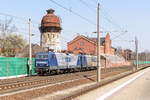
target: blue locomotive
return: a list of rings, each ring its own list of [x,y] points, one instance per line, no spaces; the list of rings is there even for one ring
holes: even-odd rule
[[[36,65],[36,70],[38,74],[42,74],[42,75],[47,73],[51,74],[52,73],[69,72],[74,71],[89,70],[97,68],[96,67],[96,56],[87,55],[79,54],[78,55],[72,54],[61,53],[49,52],[41,52],[39,53],[38,54],[37,52],[35,61]]]

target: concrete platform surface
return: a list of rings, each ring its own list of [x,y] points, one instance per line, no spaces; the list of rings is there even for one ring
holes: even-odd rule
[[[150,68],[146,68],[148,69],[145,69],[133,74],[119,80],[111,83],[102,87],[89,92],[88,93],[74,99],[72,100],[150,100]]]

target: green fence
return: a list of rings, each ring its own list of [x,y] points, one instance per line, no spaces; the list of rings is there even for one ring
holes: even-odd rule
[[[23,58],[9,57],[0,57],[0,78],[3,77],[15,76],[24,75],[28,75],[29,73],[28,58]],[[32,69],[32,74],[36,74],[35,71],[35,60],[33,57],[32,62],[33,62]]]
[[[138,64],[150,64],[150,61],[138,61]],[[135,62],[134,60],[134,64],[137,64],[136,60]]]

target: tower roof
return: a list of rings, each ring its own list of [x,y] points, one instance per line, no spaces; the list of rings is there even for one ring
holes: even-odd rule
[[[43,27],[56,27],[60,28],[61,27],[60,22],[60,18],[54,14],[55,10],[51,9],[46,10],[47,12],[47,14],[42,18],[41,25]]]

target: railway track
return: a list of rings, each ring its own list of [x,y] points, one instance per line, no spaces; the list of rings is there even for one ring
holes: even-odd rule
[[[42,86],[50,84],[53,84],[66,81],[68,80],[72,80],[82,78],[86,78],[84,77],[88,78],[94,76],[95,76],[96,71],[94,70],[92,71],[81,72],[66,74],[59,75],[49,76],[39,76],[29,77],[23,78],[19,78],[19,80],[11,80],[13,79],[8,80],[4,80],[0,85],[0,94],[3,94],[12,92],[26,89],[36,87]],[[130,67],[117,67],[119,68],[115,68],[103,69],[102,71],[103,77],[101,78],[104,78],[110,75],[109,74],[109,73],[113,73],[113,72],[117,73],[118,71],[118,73],[122,72],[133,69]]]
[[[4,93],[11,92],[24,89],[35,87],[41,86],[49,84],[53,84],[59,82],[65,81],[66,80],[70,80],[74,78],[78,78],[83,76],[85,75],[90,76],[94,74],[96,72],[94,71],[89,71],[91,72],[87,71],[89,72],[83,72],[68,74],[64,75],[66,74],[61,75],[49,76],[45,76],[45,77],[43,76],[39,77],[39,76],[31,78],[27,78],[26,80],[26,78],[21,80],[21,79],[18,81],[12,81],[11,79],[9,83],[9,81],[5,82],[2,82],[4,83],[0,85],[0,94]],[[89,75],[86,74],[89,73]]]
[[[68,76],[72,74],[84,73],[85,72],[77,72],[75,73],[69,73],[65,74],[67,73],[63,74],[48,76],[38,76],[34,75],[36,76],[24,77],[16,78],[8,79],[4,79],[0,80],[0,85],[14,83],[23,82],[28,81],[32,81],[41,79],[45,79],[55,77],[59,76],[57,77],[63,76],[61,77],[68,75]],[[108,68],[105,70],[106,69],[102,69],[102,73],[105,73],[120,69],[131,69],[131,67],[119,67],[115,68]],[[86,71],[85,73],[88,72],[92,72],[90,71]]]
[[[20,78],[17,80],[13,80],[13,79],[1,81],[0,86],[0,92],[1,94],[4,93],[20,90],[29,88],[34,87],[50,84],[56,83],[58,82],[62,82],[68,80],[77,79],[75,78],[86,77],[84,76],[89,77],[95,75],[96,71],[95,73],[95,70],[93,71],[80,72],[68,74],[57,75],[51,76],[39,76]],[[124,70],[128,70],[131,68],[129,67],[120,67],[118,68],[114,68],[104,69],[102,70],[102,74],[111,72],[115,71]]]
[[[141,66],[135,71],[130,71],[120,74],[119,74],[115,76],[110,78],[110,79],[107,80],[109,81],[102,80],[101,83],[100,83],[93,85],[90,86],[86,88],[76,91],[73,93],[67,96],[63,96],[59,98],[55,97],[57,98],[51,100],[77,100],[76,97],[80,96],[86,93],[88,93],[88,92],[98,88],[102,86],[110,83],[117,80],[132,74],[144,69],[148,68],[150,66]]]

